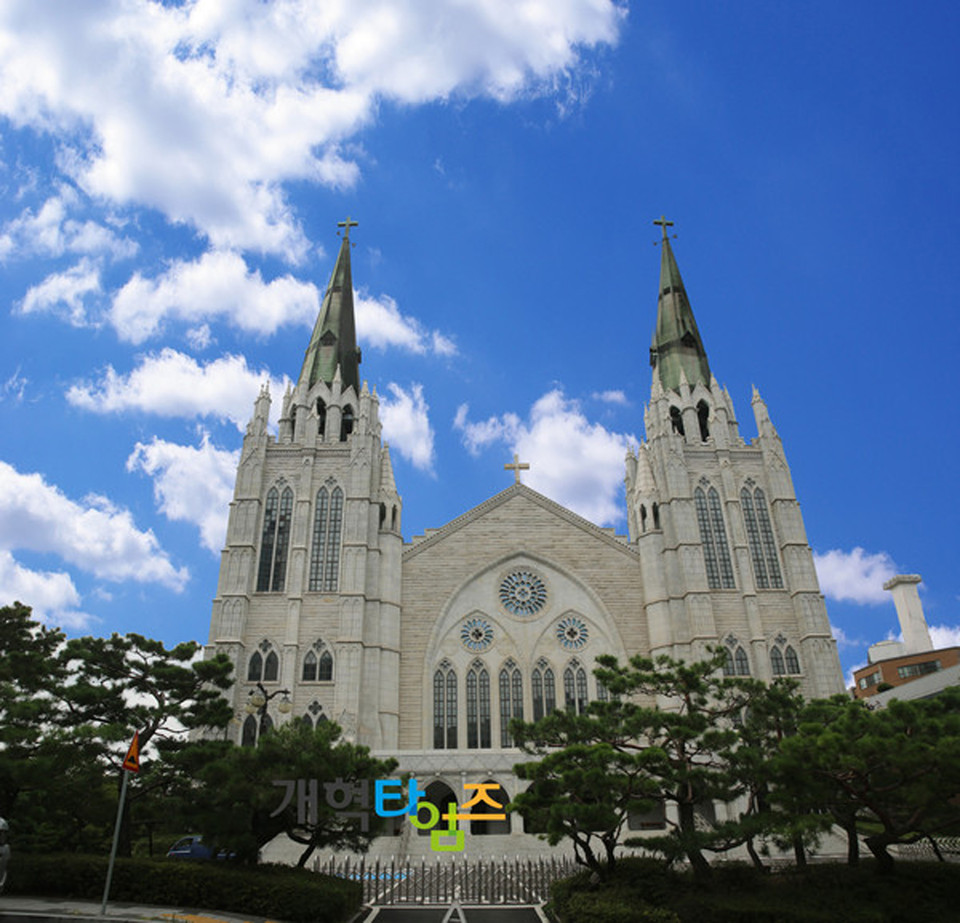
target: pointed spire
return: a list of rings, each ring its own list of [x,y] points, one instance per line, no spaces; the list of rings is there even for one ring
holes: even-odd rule
[[[392,497],[398,496],[396,484],[394,476],[388,443],[384,443],[381,455],[381,465],[380,488],[381,495]]]
[[[331,384],[339,370],[344,388],[351,386],[359,393],[359,372],[360,352],[356,344],[353,292],[351,268],[349,229],[357,224],[349,219],[339,225],[346,227],[340,249],[306,353],[299,380],[309,390],[318,380]]]
[[[673,224],[662,218],[653,223],[663,226],[663,238],[661,242],[661,266],[658,305],[658,318],[651,348],[651,363],[664,389],[678,391],[683,376],[692,389],[699,382],[710,388],[711,376],[706,354],[669,240],[666,228]]]

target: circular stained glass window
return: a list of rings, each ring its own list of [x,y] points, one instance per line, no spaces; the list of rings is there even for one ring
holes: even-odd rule
[[[568,650],[578,650],[586,645],[588,638],[588,629],[586,625],[581,619],[574,617],[566,617],[559,622],[556,629],[556,635],[561,646]]]
[[[464,622],[461,629],[461,640],[464,646],[471,652],[482,652],[489,648],[493,639],[493,630],[491,626],[484,618],[473,618]]]
[[[541,579],[530,571],[515,571],[503,579],[500,588],[500,602],[507,611],[518,616],[530,616],[535,614],[543,608],[547,597],[546,587]]]

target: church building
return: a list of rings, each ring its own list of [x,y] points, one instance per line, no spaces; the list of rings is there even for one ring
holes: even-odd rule
[[[733,401],[712,372],[667,233],[664,219],[657,307],[651,351],[652,383],[645,419],[645,441],[625,458],[627,536],[597,526],[523,484],[514,458],[515,483],[441,527],[404,541],[401,502],[388,448],[381,439],[377,392],[360,378],[355,328],[349,221],[296,384],[283,395],[278,434],[267,431],[271,394],[262,389],[245,434],[212,616],[208,654],[226,652],[235,664],[234,708],[240,715],[259,683],[261,712],[235,727],[237,743],[253,745],[264,728],[289,720],[338,722],[347,738],[400,761],[400,771],[413,773],[434,804],[460,799],[464,782],[497,782],[506,802],[518,792],[512,766],[523,758],[508,734],[510,718],[536,719],[558,708],[581,709],[607,692],[592,674],[598,656],[668,655],[684,659],[703,659],[712,644],[726,647],[729,673],[762,678],[795,677],[807,697],[826,697],[845,688],[785,452],[763,400],[754,388],[751,403],[759,435],[747,443],[740,433]],[[497,854],[527,851],[519,816],[483,828]],[[408,825],[394,851],[423,855],[423,842]]]

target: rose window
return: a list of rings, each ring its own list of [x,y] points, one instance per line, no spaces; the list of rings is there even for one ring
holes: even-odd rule
[[[546,588],[542,580],[534,574],[528,571],[516,571],[504,578],[500,587],[500,602],[507,611],[518,616],[532,616],[541,610],[546,602],[547,594]]]
[[[566,617],[559,622],[556,629],[556,635],[561,646],[568,650],[578,650],[586,645],[588,638],[588,629],[586,625],[581,619],[574,617]]]
[[[470,652],[482,652],[489,648],[493,639],[493,630],[491,626],[484,618],[473,618],[464,622],[461,629],[461,642]]]

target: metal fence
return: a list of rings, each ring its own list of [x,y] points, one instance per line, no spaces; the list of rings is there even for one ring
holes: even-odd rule
[[[380,905],[401,904],[449,904],[454,901],[472,904],[539,904],[548,898],[549,886],[554,881],[574,874],[580,868],[569,858],[513,859],[458,859],[414,862],[349,858],[314,861],[314,869],[319,872],[362,882],[364,903]]]

